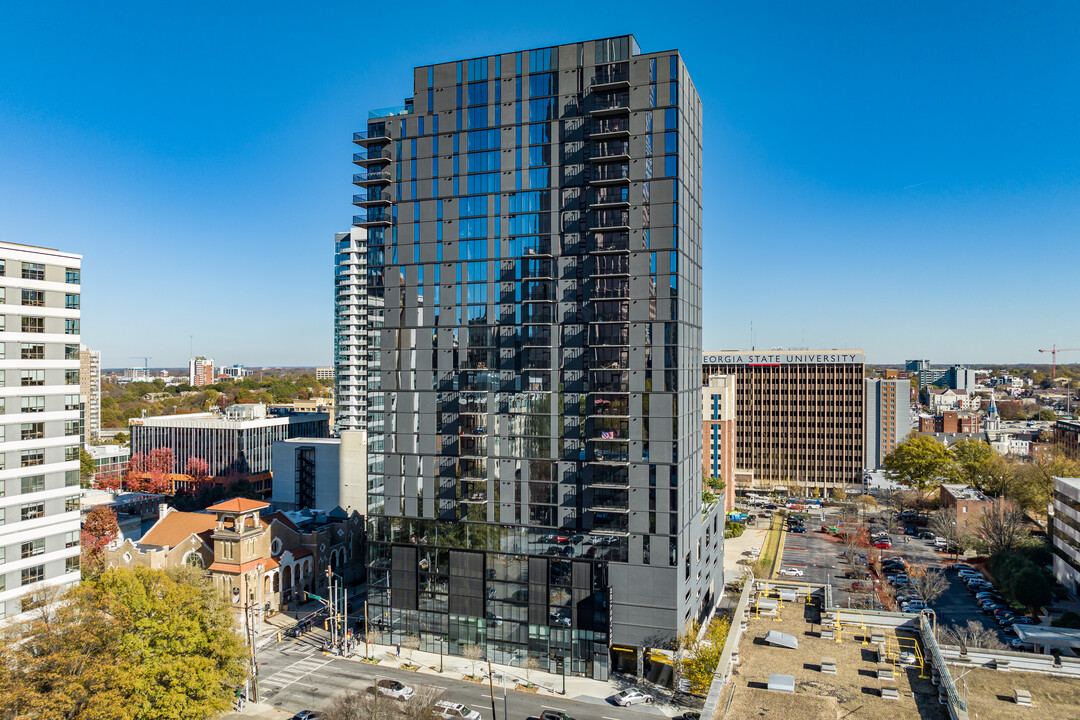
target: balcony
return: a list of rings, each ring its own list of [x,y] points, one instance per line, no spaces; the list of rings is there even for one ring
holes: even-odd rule
[[[389,164],[392,160],[392,153],[390,149],[381,149],[371,148],[364,152],[353,153],[353,163],[362,166],[369,166],[377,164]]]
[[[626,276],[630,275],[629,259],[628,255],[603,255],[595,257],[591,276]]]
[[[628,515],[624,512],[614,512],[603,510],[594,512],[591,530],[594,534],[626,535],[628,531]]]
[[[592,162],[599,162],[615,160],[629,161],[630,157],[630,153],[629,142],[625,140],[607,140],[594,143],[591,159]]]
[[[608,163],[593,165],[589,180],[593,184],[605,184],[629,182],[629,165],[625,163]]]
[[[478,491],[465,494],[463,493],[459,501],[464,504],[478,504],[487,502],[488,498],[487,492],[481,492]]]
[[[630,86],[630,74],[628,68],[617,68],[619,69],[608,70],[603,72],[599,71],[590,79],[590,90],[597,91],[617,90],[621,89],[628,90]]]
[[[390,170],[369,170],[366,172],[354,174],[352,178],[353,184],[364,186],[374,184],[389,184],[392,180],[392,176]]]
[[[390,192],[384,191],[383,193],[375,192],[356,194],[353,195],[353,204],[362,207],[370,207],[380,205],[392,205],[392,197]]]
[[[591,233],[588,248],[590,252],[625,252],[629,251],[629,232],[625,231],[621,232],[597,232]]]
[[[589,203],[592,208],[600,208],[609,207],[613,208],[624,207],[629,207],[630,203],[628,187],[615,187],[611,188],[606,187],[602,188],[594,188],[589,199]]]
[[[353,225],[364,227],[383,226],[389,226],[393,224],[393,215],[387,208],[381,207],[369,208],[366,213],[353,216]]]
[[[605,231],[624,231],[628,232],[630,229],[630,214],[629,210],[602,210],[590,214],[588,221],[590,232]]]
[[[620,93],[594,96],[590,112],[591,117],[613,115],[629,112],[629,93]]]
[[[590,130],[590,137],[595,140],[612,138],[629,137],[630,133],[629,124],[629,118],[615,116],[613,117],[600,117],[595,119]]]
[[[353,137],[353,142],[357,144],[365,147],[369,144],[380,142],[389,142],[391,139],[388,129],[384,128],[369,129],[368,131],[354,132]]]

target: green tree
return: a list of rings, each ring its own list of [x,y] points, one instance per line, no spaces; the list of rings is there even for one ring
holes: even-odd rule
[[[1029,609],[1033,615],[1037,613],[1038,609],[1050,603],[1052,599],[1052,588],[1044,572],[1033,564],[1029,563],[1013,576],[1009,588],[1011,597]]]
[[[90,488],[94,476],[96,471],[96,463],[92,455],[84,448],[80,448],[80,484],[83,489]]]
[[[235,629],[232,614],[212,584],[191,567],[174,571],[112,568],[41,607],[39,616],[0,646],[0,661],[8,678],[0,686],[0,714],[4,717],[36,717],[69,720],[199,720],[217,717],[231,706],[235,689],[246,678],[245,650]]]
[[[1037,419],[1041,421],[1053,421],[1057,420],[1057,414],[1052,410],[1048,408],[1044,408],[1038,411]]]
[[[884,458],[883,465],[886,476],[891,480],[925,492],[937,486],[942,478],[950,476],[953,472],[953,464],[947,448],[933,437],[922,435],[914,435],[903,442]]]
[[[702,638],[698,639],[700,625],[695,621],[690,623],[678,639],[680,655],[680,665],[684,676],[690,684],[691,692],[706,694],[711,683],[730,629],[730,616],[716,616],[710,623]]]

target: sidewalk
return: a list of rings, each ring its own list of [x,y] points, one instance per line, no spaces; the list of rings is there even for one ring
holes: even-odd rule
[[[764,548],[770,525],[769,518],[759,518],[756,525],[747,527],[742,536],[738,538],[725,539],[724,559],[723,559],[725,583],[741,578],[749,565],[739,565],[738,561],[742,559],[751,559],[748,553],[752,547]]]

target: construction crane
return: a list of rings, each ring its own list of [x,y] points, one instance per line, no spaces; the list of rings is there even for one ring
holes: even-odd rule
[[[1080,351],[1080,348],[1057,348],[1056,344],[1049,350],[1043,349],[1039,349],[1039,353],[1050,353],[1052,356],[1052,378],[1056,378],[1056,359],[1057,353],[1062,352]]]

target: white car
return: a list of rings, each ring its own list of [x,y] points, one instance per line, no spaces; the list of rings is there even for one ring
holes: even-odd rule
[[[377,682],[376,687],[380,693],[389,697],[400,700],[407,700],[411,698],[415,692],[413,688],[393,679],[382,679]]]
[[[449,720],[480,720],[481,716],[479,712],[471,709],[460,703],[454,703],[447,701],[440,701],[436,703],[436,709],[437,717]]]
[[[636,689],[627,689],[616,694],[612,699],[618,706],[628,706],[643,703],[650,704],[654,700],[653,696]]]
[[[801,569],[795,568],[782,568],[779,572],[779,574],[787,576],[795,576],[799,577],[804,576],[805,572]]]

